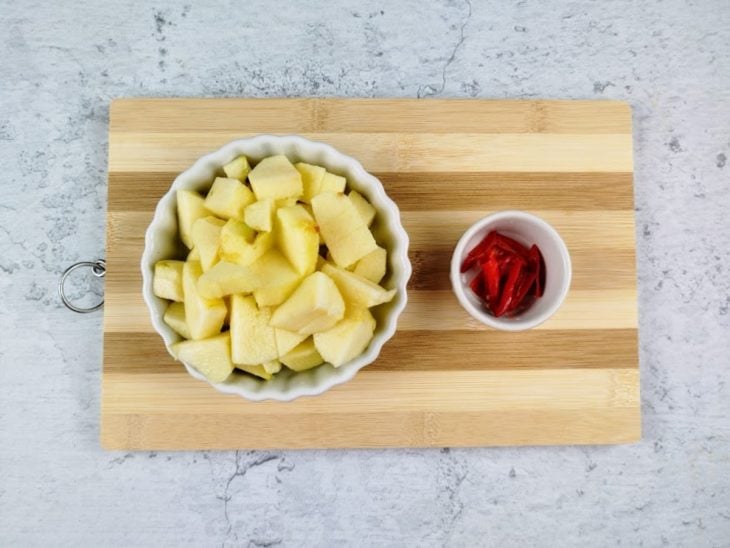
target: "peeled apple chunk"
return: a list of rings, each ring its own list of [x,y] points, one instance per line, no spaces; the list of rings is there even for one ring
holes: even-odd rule
[[[320,184],[318,193],[327,192],[331,192],[340,193],[344,192],[346,184],[346,178],[329,172],[325,172]]]
[[[196,261],[187,261],[183,269],[183,277],[184,305],[186,321],[192,339],[202,339],[216,335],[220,332],[227,313],[226,305],[221,298],[208,299],[200,295],[197,288],[198,282],[203,274],[201,264]]]
[[[227,295],[232,295],[238,293],[250,293],[262,286],[263,284],[255,270],[252,267],[235,264],[224,261],[220,261],[213,266],[210,270],[201,275],[197,283],[197,290],[201,296],[207,299],[216,299],[221,298]]]
[[[307,275],[315,271],[319,248],[319,235],[314,220],[308,212],[301,206],[294,206],[277,209],[275,226],[278,245],[284,255],[300,275]]]
[[[245,266],[252,263],[273,247],[274,243],[273,235],[269,233],[256,233],[244,223],[238,220],[230,219],[221,230],[219,255],[222,260],[239,264]]]
[[[267,371],[262,364],[255,365],[237,364],[236,363],[235,368],[244,371],[250,374],[261,378],[265,380],[269,380],[272,378],[272,374]]]
[[[310,369],[323,363],[324,360],[315,347],[313,339],[310,337],[298,345],[285,355],[280,358],[280,361],[290,369],[298,372]]]
[[[336,367],[348,362],[364,352],[373,336],[376,324],[375,320],[367,309],[352,309],[346,317],[329,330],[314,334],[313,339],[316,349],[324,360]]]
[[[320,272],[314,272],[304,280],[289,298],[274,311],[271,320],[272,326],[305,335],[328,329],[344,316],[345,304],[334,282],[326,275]]]
[[[312,206],[316,221],[323,239],[337,265],[346,268],[377,248],[377,244],[371,232],[350,199],[342,193],[323,192],[312,198]]]
[[[230,327],[232,350],[232,359],[235,364],[255,365],[262,364],[278,358],[274,328],[270,326],[271,312],[269,308],[258,309],[253,297],[236,294],[231,299]]]
[[[171,302],[163,315],[163,321],[176,332],[185,339],[190,339],[191,335],[186,322],[184,304],[181,302]]]
[[[219,259],[219,248],[221,231],[226,222],[212,216],[208,216],[195,221],[192,228],[192,239],[194,246],[199,252],[201,265],[204,272],[210,269]]]
[[[302,182],[300,173],[284,155],[277,155],[262,159],[247,176],[258,201],[266,198],[279,199],[291,197],[299,197],[302,193]]]
[[[245,155],[241,155],[236,158],[224,166],[223,170],[227,177],[236,179],[244,182],[250,170],[249,163]]]
[[[326,172],[326,170],[322,167],[301,162],[294,165],[295,167],[300,174],[303,188],[302,199],[303,202],[309,203],[312,197],[318,193],[321,186],[321,182]]]
[[[182,275],[184,262],[175,260],[163,260],[157,262],[154,267],[153,288],[153,293],[158,297],[178,302],[182,302],[184,298],[183,296]]]
[[[204,198],[196,192],[187,190],[178,190],[176,195],[179,232],[181,240],[191,250],[193,246],[192,239],[192,228],[194,223],[200,218],[205,217],[211,214],[204,205]]]
[[[275,336],[278,354],[280,358],[288,353],[308,337],[306,335],[301,335],[295,332],[290,331],[278,328],[275,328]]]
[[[391,301],[397,290],[387,290],[365,278],[354,273],[326,263],[322,268],[322,272],[327,275],[333,280],[347,304],[347,306],[367,308]]]
[[[225,381],[233,371],[234,366],[231,360],[231,345],[230,336],[227,332],[219,335],[201,340],[190,340],[177,343],[172,346],[173,352],[178,359],[193,367],[205,376],[210,382],[217,383]]]
[[[268,361],[262,364],[262,366],[267,373],[272,374],[276,374],[281,370],[282,366],[281,362],[277,359]]]
[[[244,211],[244,220],[247,225],[256,230],[263,232],[269,232],[272,230],[274,213],[276,204],[274,200],[270,198],[266,198],[255,202],[247,206]]]
[[[253,290],[255,300],[259,306],[278,306],[286,300],[301,282],[303,276],[297,273],[289,262],[277,249],[272,249],[250,266],[260,282],[259,287]]]
[[[387,264],[387,251],[383,248],[379,247],[358,261],[354,266],[352,272],[369,280],[374,283],[378,284],[386,274]]]
[[[215,179],[213,184],[205,200],[204,204],[206,208],[217,216],[223,219],[243,219],[244,208],[256,200],[252,192],[246,185],[236,178],[219,178]]]
[[[367,226],[369,227],[372,223],[376,214],[375,208],[360,194],[356,191],[353,190],[347,195]]]

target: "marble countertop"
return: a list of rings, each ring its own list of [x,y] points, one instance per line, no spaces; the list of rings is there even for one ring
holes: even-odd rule
[[[6,300],[0,311],[0,546],[405,546],[730,546],[730,27],[730,3],[723,0],[635,2],[416,2],[263,2],[233,3],[152,1],[0,2],[0,239],[0,289]],[[629,101],[634,108],[643,442],[628,446],[367,451],[107,453],[98,446],[102,313],[78,316],[61,307],[55,291],[60,272],[72,262],[104,256],[108,106],[114,97],[139,96],[319,96],[537,98],[613,98]]]

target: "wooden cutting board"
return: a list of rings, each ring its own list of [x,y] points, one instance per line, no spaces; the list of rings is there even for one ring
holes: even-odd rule
[[[104,353],[101,441],[109,450],[456,446],[625,443],[641,439],[633,201],[631,111],[627,103],[600,101],[363,100],[337,99],[125,99],[112,102],[110,119],[106,297],[104,316]],[[410,257],[415,270],[409,285],[409,303],[395,337],[386,344],[380,358],[348,383],[319,396],[293,401],[256,403],[218,393],[206,383],[194,380],[166,352],[160,337],[153,331],[141,294],[140,260],[146,230],[157,202],[177,175],[201,156],[232,140],[260,133],[297,134],[330,144],[361,161],[380,180],[401,209],[403,223],[411,238]],[[562,234],[571,252],[574,272],[571,292],[558,314],[537,329],[518,334],[493,331],[472,320],[452,296],[448,276],[449,256],[460,235],[474,221],[491,212],[510,208],[524,209],[544,217]]]

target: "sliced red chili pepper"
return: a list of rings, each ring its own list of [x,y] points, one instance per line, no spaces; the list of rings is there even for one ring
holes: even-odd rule
[[[469,285],[471,289],[479,298],[483,298],[484,292],[484,281],[481,269],[471,281]]]
[[[496,307],[499,299],[500,277],[500,268],[496,259],[490,259],[482,264],[482,276],[485,282],[487,298],[492,307]]]
[[[496,317],[502,316],[511,307],[516,295],[516,284],[525,265],[525,262],[518,256],[510,263],[509,272],[498,305],[493,310]]]
[[[535,283],[536,277],[536,271],[530,271],[526,273],[523,269],[523,275],[517,288],[515,298],[513,301],[513,305],[509,311],[510,312],[515,311],[522,306],[525,300]]]
[[[520,243],[513,239],[500,233],[496,233],[495,240],[495,245],[505,250],[520,256],[526,260],[528,259],[528,251],[526,247]]]
[[[490,251],[494,243],[494,240],[497,234],[496,231],[490,231],[484,239],[468,253],[461,266],[461,273],[468,271],[471,268],[478,262],[480,258]]]
[[[535,291],[536,297],[540,297],[543,295],[545,279],[545,272],[542,255],[537,245],[533,245],[529,251],[529,256],[531,267],[536,272]]]

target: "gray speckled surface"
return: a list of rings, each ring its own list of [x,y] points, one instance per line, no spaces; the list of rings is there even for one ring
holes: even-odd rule
[[[726,0],[641,2],[380,2],[299,2],[297,7],[276,2],[102,2],[0,2],[0,289],[5,298],[0,316],[0,546],[210,546],[401,546],[407,541],[420,546],[730,546],[730,164],[730,5]],[[101,314],[78,316],[62,309],[55,295],[55,284],[65,264],[104,255],[108,104],[113,97],[142,95],[231,96],[387,96],[620,98],[634,104],[638,259],[644,441],[630,446],[445,450],[109,454],[98,444]]]

